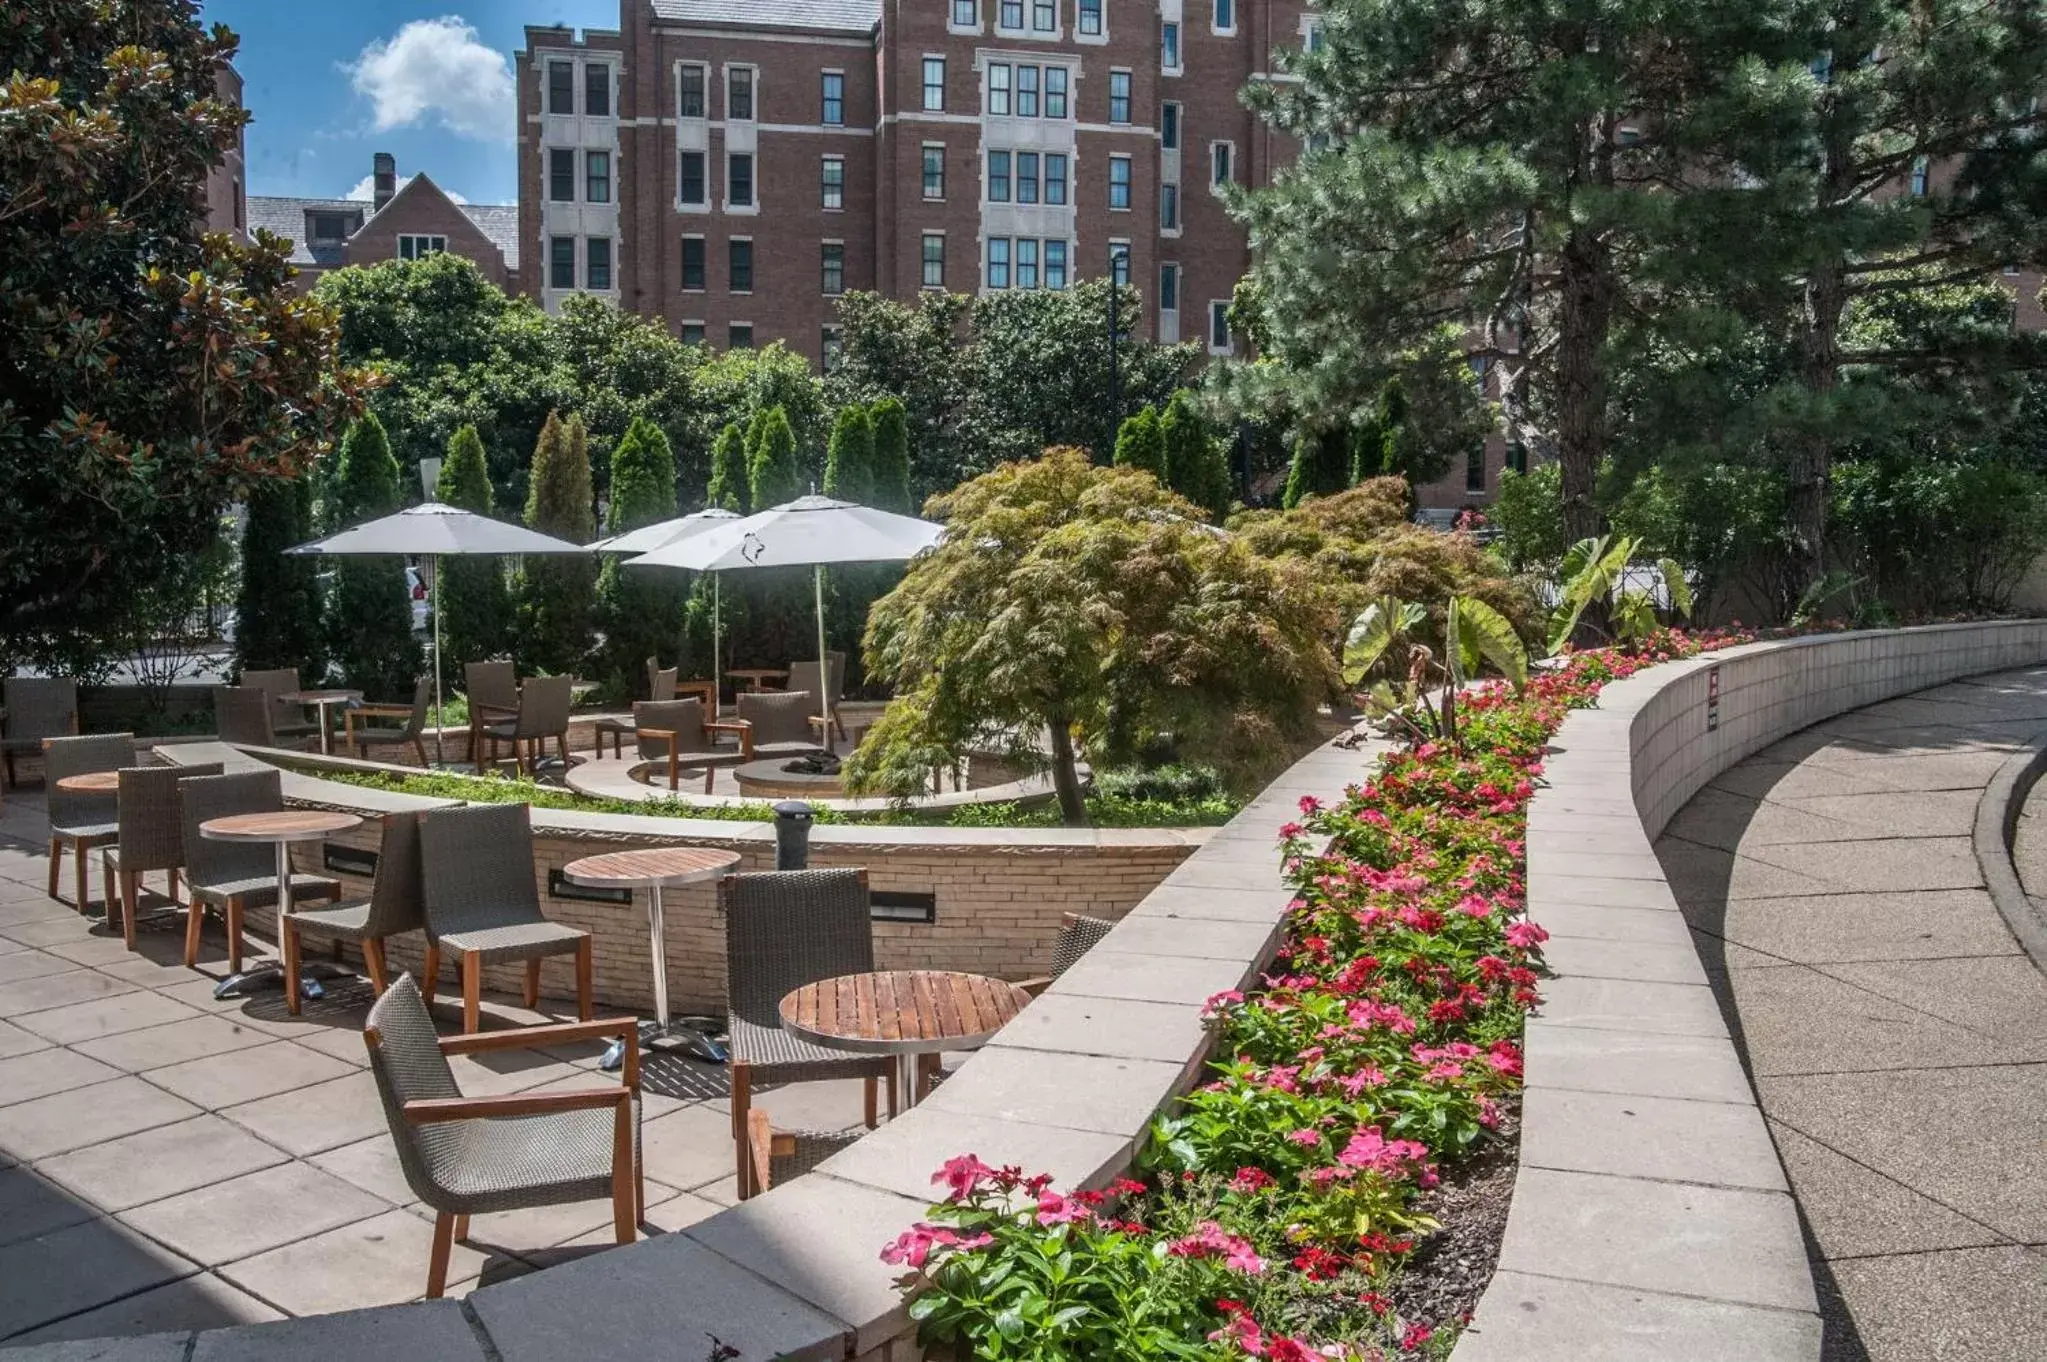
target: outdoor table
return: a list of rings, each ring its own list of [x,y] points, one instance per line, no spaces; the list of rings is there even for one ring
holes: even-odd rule
[[[979,1048],[1030,1002],[1030,995],[1012,983],[968,973],[933,971],[886,971],[839,976],[803,986],[787,994],[778,1005],[783,1026],[792,1034],[828,1048],[862,1054],[896,1056],[901,1066],[907,1105],[917,1102],[917,1057],[922,1054]]]
[[[76,774],[59,778],[56,783],[56,788],[65,793],[82,795],[116,793],[119,788],[119,771],[109,770]]]
[[[756,692],[762,690],[764,682],[775,679],[786,679],[789,673],[787,668],[741,668],[728,670],[727,675],[743,682],[746,690]]]
[[[206,821],[198,826],[202,838],[233,842],[267,842],[275,845],[278,882],[277,912],[282,919],[292,913],[290,846],[294,843],[318,841],[361,825],[362,819],[354,814],[316,810],[284,810],[224,816]],[[215,998],[228,998],[267,982],[273,969],[282,985],[282,961],[265,961],[254,969],[226,978],[215,989]],[[322,995],[316,982],[303,995],[313,999]],[[293,981],[293,987],[306,981]]]
[[[360,701],[363,697],[363,691],[348,689],[320,689],[282,693],[278,698],[284,702],[312,708],[317,710],[322,754],[331,754],[331,740],[332,726],[328,710],[335,706]]]
[[[703,703],[706,714],[715,719],[718,713],[718,686],[714,680],[678,680],[675,684],[675,699],[687,698],[691,695],[697,696]]]
[[[663,889],[718,878],[737,865],[740,858],[736,851],[696,847],[657,847],[606,853],[579,859],[564,866],[562,874],[569,882],[590,887],[629,888],[644,886],[648,892],[648,922],[655,1004],[655,1021],[641,1024],[642,1042],[652,1049],[674,1048],[666,973]],[[616,1045],[604,1055],[604,1067],[614,1068],[623,1056],[623,1045]]]

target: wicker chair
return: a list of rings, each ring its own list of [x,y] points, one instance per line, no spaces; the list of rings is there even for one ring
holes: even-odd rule
[[[781,1131],[774,1129],[768,1113],[758,1105],[749,1109],[747,1153],[751,1164],[750,1177],[740,1192],[741,1200],[768,1191],[772,1186],[808,1172],[828,1158],[853,1144],[863,1132]]]
[[[317,746],[316,731],[296,737],[283,737],[275,730],[273,701],[269,695],[251,687],[214,687],[214,704],[218,735],[222,741],[235,745],[290,750],[306,750]]]
[[[525,1003],[529,1009],[538,1005],[540,960],[549,956],[574,954],[579,1018],[587,1022],[592,1016],[592,940],[589,932],[553,922],[543,915],[535,881],[530,808],[523,803],[436,810],[422,814],[421,839],[425,925],[429,943],[423,974],[427,999],[436,996],[442,951],[455,955],[462,980],[464,1033],[479,1029],[482,968],[492,962],[525,961]]]
[[[704,793],[711,794],[715,768],[738,763],[745,759],[740,749],[716,744],[712,735],[717,732],[744,733],[738,724],[705,720],[702,700],[694,698],[659,702],[636,702],[632,710],[639,756],[644,761],[666,761],[668,789],[677,790],[681,768],[703,769]]]
[[[680,668],[660,668],[657,658],[649,657],[646,661],[646,672],[648,679],[648,699],[654,701],[671,700],[677,698],[677,686]]]
[[[112,794],[71,794],[60,789],[57,782],[68,776],[117,770],[134,762],[134,737],[132,733],[49,738],[42,742],[49,827],[49,851],[48,894],[61,902],[58,891],[63,848],[72,848],[75,870],[75,906],[81,914],[88,909],[88,862],[90,850],[113,843],[118,836],[116,796]]]
[[[385,938],[424,928],[419,828],[417,812],[384,814],[375,876],[369,898],[343,901],[326,908],[298,911],[280,924],[280,939],[287,978],[297,978],[301,953],[300,936],[307,933],[360,943],[373,989],[380,995],[386,990],[383,945]],[[288,1008],[295,1015],[300,1010],[297,990],[287,990]]]
[[[262,691],[270,700],[272,730],[276,737],[291,742],[320,735],[319,724],[306,720],[304,707],[281,699],[285,695],[301,692],[300,674],[296,668],[279,669],[244,671],[239,679],[239,686]]]
[[[43,678],[9,677],[0,689],[0,705],[0,761],[4,761],[5,782],[9,787],[17,784],[15,764],[18,754],[41,754],[45,739],[73,735],[79,732],[77,682],[69,678]]]
[[[656,702],[675,700],[679,669],[660,667],[657,658],[649,656],[644,665],[647,682],[647,699]],[[635,731],[635,723],[623,718],[603,718],[593,724],[596,748],[599,758],[603,756],[606,736],[610,737],[615,755],[622,757],[624,738]]]
[[[469,1216],[610,1198],[617,1242],[632,1243],[644,1208],[644,1182],[639,1150],[640,1100],[637,1020],[624,1018],[443,1038],[437,1036],[425,1003],[409,975],[403,975],[373,1004],[364,1034],[373,1073],[408,1187],[437,1213],[425,1294],[430,1299],[443,1295],[452,1242],[467,1239]],[[612,1037],[625,1044],[620,1085],[471,1098],[462,1096],[446,1057],[451,1054],[549,1045]]]
[[[470,726],[470,757],[472,764],[482,769],[478,756],[483,725],[517,718],[519,703],[519,690],[514,663],[499,660],[465,664],[464,692],[467,700]]]
[[[1018,981],[1017,986],[1034,997],[1043,992],[1051,983],[1062,975],[1111,931],[1115,924],[1110,921],[1069,913],[1063,915],[1061,929],[1055,943],[1050,973],[1044,976]]]
[[[166,873],[166,895],[173,910],[178,909],[177,892],[179,875],[185,864],[181,810],[180,782],[188,778],[220,775],[223,769],[218,762],[188,766],[122,767],[119,772],[117,841],[103,851],[105,899],[109,905],[120,901],[124,941],[130,951],[136,949],[143,874],[158,869]]]
[[[354,750],[359,758],[367,760],[371,747],[410,746],[423,769],[430,766],[423,743],[423,732],[432,697],[433,679],[431,675],[421,675],[416,681],[414,697],[409,707],[389,704],[365,704],[344,711],[344,744]],[[368,719],[401,720],[399,725],[358,723]]]
[[[841,740],[848,736],[838,709],[842,700],[846,655],[842,652],[834,651],[827,654],[827,676],[823,693],[829,697],[834,729]],[[807,691],[813,694],[819,693],[819,667],[816,659],[790,662],[785,689],[792,692]]]
[[[536,777],[546,741],[552,737],[564,768],[568,765],[567,735],[573,703],[572,678],[565,676],[530,677],[520,686],[518,707],[515,719],[485,723],[477,730],[489,744],[490,760],[494,762],[499,741],[511,742],[522,772]]]
[[[764,756],[790,756],[823,751],[815,732],[821,722],[815,694],[807,691],[782,691],[778,692],[743,692],[737,697],[736,710],[738,721],[748,726],[741,733],[742,751],[745,761]]]
[[[220,908],[227,928],[229,973],[242,972],[242,923],[244,908],[275,906],[278,896],[276,853],[272,846],[253,842],[228,842],[204,837],[199,830],[204,822],[231,815],[282,810],[281,775],[275,769],[187,779],[179,788],[188,895],[184,964],[189,968],[197,964],[205,909]],[[293,872],[291,883],[294,901],[333,900],[341,894],[338,880]]]
[[[731,1113],[740,1195],[752,1195],[753,1162],[749,1147],[749,1110],[754,1085],[859,1077],[865,1080],[865,1121],[870,1129],[877,1124],[877,1082],[887,1080],[891,1116],[898,1104],[894,1062],[887,1056],[854,1056],[800,1039],[783,1029],[778,1006],[784,995],[808,983],[875,969],[869,893],[865,869],[820,869],[731,875],[720,880],[719,903],[726,922]]]

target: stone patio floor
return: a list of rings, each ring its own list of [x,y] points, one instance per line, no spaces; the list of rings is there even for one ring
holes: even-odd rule
[[[196,971],[183,968],[181,916],[144,933],[134,954],[100,922],[46,896],[46,825],[39,790],[9,790],[0,813],[0,1345],[211,1327],[415,1300],[423,1292],[433,1216],[406,1189],[359,1037],[371,996],[366,981],[336,980],[295,1019],[278,991],[220,1003],[210,995],[225,971],[225,939],[210,930]],[[644,1068],[647,1235],[680,1229],[734,1199],[724,1071],[676,1056],[650,1056]],[[612,1244],[609,1203],[596,1201],[538,1211],[479,1216],[451,1261],[449,1296]],[[609,1083],[594,1045],[456,1058],[457,1079],[469,1095]],[[782,1087],[762,1101],[781,1127],[847,1129],[860,1120],[860,1084],[850,1081]],[[523,1010],[514,999],[486,998],[487,1027],[573,1018]],[[460,1026],[445,994],[437,1013],[447,1031]],[[101,885],[95,856],[90,894]]]
[[[1998,768],[2047,724],[2047,668],[1954,683],[1841,716],[1779,742],[1712,781],[1672,821],[1656,848],[1743,1056],[1804,1220],[1825,1323],[1825,1362],[2034,1362],[2047,1356],[2047,981],[2009,934],[1983,886],[1969,840],[1979,794]]]

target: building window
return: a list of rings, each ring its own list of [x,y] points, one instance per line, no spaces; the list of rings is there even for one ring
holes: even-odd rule
[[[952,0],[951,9],[951,26],[956,29],[977,29],[979,25],[977,9],[977,0]]]
[[[945,238],[943,234],[927,233],[922,236],[921,249],[922,285],[927,288],[943,288],[945,283]]]
[[[999,27],[1013,31],[1020,31],[1023,27],[1023,17],[1024,5],[1023,0],[999,0]]]
[[[750,323],[735,322],[728,325],[727,349],[752,349],[754,344],[753,327]]]
[[[612,285],[612,240],[608,237],[589,237],[585,242],[586,287],[592,290],[609,290]]]
[[[585,152],[586,201],[592,203],[606,203],[610,201],[611,182],[609,156],[607,152],[594,150]]]
[[[576,254],[575,239],[571,237],[552,237],[550,241],[550,263],[549,286],[555,289],[574,289],[576,282]]]
[[[547,113],[557,115],[574,115],[574,68],[572,63],[567,61],[550,61],[547,67],[548,89]]]
[[[1162,69],[1167,72],[1177,72],[1181,66],[1180,39],[1180,23],[1173,21],[1163,21],[1161,31],[1161,61]]]
[[[945,147],[941,144],[923,144],[922,149],[922,177],[923,197],[928,200],[942,200],[945,196]]]
[[[821,76],[821,122],[828,126],[842,126],[844,122],[844,75],[840,72],[826,71]]]
[[[683,290],[697,292],[706,290],[706,242],[702,236],[684,236],[682,240],[681,273],[681,286]]]
[[[1517,441],[1508,445],[1506,452],[1506,467],[1517,474],[1525,475],[1528,470],[1527,446]]]
[[[1229,303],[1225,300],[1212,300],[1209,305],[1209,347],[1212,353],[1228,353],[1232,347],[1228,321]]]
[[[755,115],[755,68],[748,66],[727,68],[727,119],[735,121],[752,121]]]
[[[1132,162],[1129,156],[1111,156],[1108,161],[1109,207],[1113,210],[1127,210],[1131,208],[1132,188]]]
[[[839,242],[826,242],[822,244],[821,265],[821,291],[828,296],[835,296],[844,293],[844,244]]]
[[[1098,36],[1103,33],[1103,0],[1078,0],[1077,21],[1078,32],[1083,35]]]
[[[1015,162],[1016,184],[1016,202],[1023,204],[1035,204],[1039,197],[1039,154],[1031,152],[1017,152]]]
[[[685,119],[702,119],[707,117],[706,87],[707,83],[707,68],[699,64],[685,64],[679,68],[678,116]]]
[[[1034,289],[1038,287],[1038,270],[1039,240],[1019,237],[1015,243],[1015,286],[1020,289]]]
[[[1177,102],[1165,102],[1161,108],[1161,144],[1164,149],[1172,150],[1178,149],[1180,142],[1181,105]]]
[[[575,195],[575,152],[569,149],[550,149],[548,153],[549,177],[549,200],[557,202],[572,202]]]
[[[1483,493],[1486,489],[1486,473],[1485,450],[1483,442],[1475,442],[1467,451],[1465,470],[1465,490],[1470,493]]]
[[[238,229],[245,229],[245,196],[241,179],[235,176],[231,184],[233,225]]]
[[[680,331],[680,341],[686,345],[699,345],[704,343],[705,337],[705,324],[700,321],[686,321],[681,324]]]
[[[685,151],[680,154],[678,182],[678,199],[681,204],[702,206],[706,203],[706,153],[701,151]]]
[[[988,152],[987,197],[990,202],[1011,202],[1011,154],[1007,151],[992,151]]]
[[[1063,240],[1046,240],[1044,244],[1044,285],[1047,289],[1056,290],[1065,289],[1067,281],[1067,243]]]
[[[1914,158],[1911,166],[1910,175],[1909,191],[1912,196],[1924,196],[1928,192],[1929,180],[1929,159],[1923,155]]]
[[[1067,187],[1067,173],[1068,157],[1062,153],[1045,153],[1044,158],[1044,202],[1049,205],[1063,205],[1068,202]]]
[[[1113,124],[1129,124],[1131,116],[1131,73],[1126,70],[1111,70],[1109,78],[1109,122]]]
[[[924,57],[922,64],[922,108],[926,111],[943,111],[945,107],[945,85],[946,65],[944,57]]]
[[[987,286],[991,289],[1007,289],[1010,285],[1010,239],[997,237],[988,240]]]
[[[1167,182],[1160,184],[1160,226],[1163,231],[1176,231],[1180,228],[1178,191],[1179,187],[1176,183]]]
[[[1163,312],[1178,312],[1179,266],[1174,263],[1162,263],[1159,268],[1158,307]]]
[[[728,156],[728,186],[727,201],[728,207],[754,207],[754,156],[749,153],[734,153]]]
[[[1212,18],[1212,30],[1218,34],[1230,34],[1235,32],[1235,0],[1212,0],[1213,5]]]
[[[754,287],[754,267],[753,244],[750,238],[734,238],[728,242],[728,290],[735,293],[750,293]]]
[[[1004,63],[994,63],[988,69],[987,92],[987,113],[991,115],[1009,115],[1011,111],[1011,67]]]
[[[397,237],[397,258],[408,261],[422,259],[429,255],[447,251],[447,237],[438,235],[416,235],[402,234]]]
[[[1211,157],[1211,183],[1219,186],[1230,182],[1233,178],[1233,144],[1225,140],[1210,143]]]
[[[821,328],[821,367],[824,374],[831,374],[838,366],[841,353],[841,328],[836,325],[826,325]]]
[[[1040,68],[1036,66],[1017,66],[1016,71],[1016,89],[1015,110],[1017,116],[1035,118],[1039,113],[1039,88]]]
[[[1044,79],[1045,91],[1044,114],[1045,118],[1062,119],[1068,117],[1068,95],[1069,73],[1066,67],[1046,67]]]
[[[611,113],[610,67],[606,63],[590,63],[584,67],[585,114],[594,117],[608,117]]]
[[[844,183],[844,157],[834,155],[821,158],[821,186],[822,208],[829,210],[843,209]]]
[[[1057,29],[1057,9],[1056,0],[1034,0],[1032,26],[1034,31],[1042,33],[1051,33]]]
[[[1323,22],[1319,19],[1308,19],[1304,40],[1304,49],[1311,54],[1321,52],[1326,40],[1326,34]]]

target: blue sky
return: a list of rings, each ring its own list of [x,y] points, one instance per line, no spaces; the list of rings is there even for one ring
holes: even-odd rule
[[[203,0],[202,21],[224,23],[242,39],[237,61],[253,120],[247,131],[248,191],[256,195],[343,196],[366,180],[374,151],[393,152],[401,177],[424,169],[440,186],[472,202],[513,202],[517,194],[511,61],[527,23],[613,28],[618,24],[619,0],[351,0],[315,4],[302,0]]]

